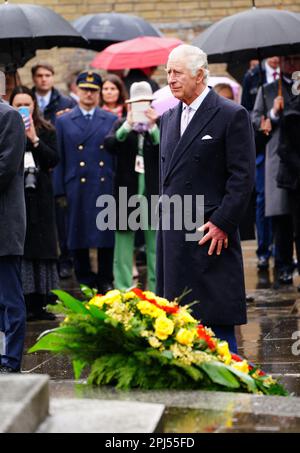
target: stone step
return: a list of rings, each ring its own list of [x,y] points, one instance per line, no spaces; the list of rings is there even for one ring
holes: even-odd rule
[[[161,422],[165,407],[161,404],[157,404],[136,402],[111,401],[90,399],[77,399],[53,398],[50,403],[50,415],[38,429],[36,433],[153,433],[161,430]]]
[[[10,374],[0,374],[0,433],[30,433],[34,432],[40,424],[44,421],[48,414],[49,410],[49,377],[45,375]]]

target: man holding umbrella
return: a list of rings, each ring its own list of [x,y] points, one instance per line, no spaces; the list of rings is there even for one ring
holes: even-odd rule
[[[290,284],[293,280],[293,222],[290,207],[288,191],[289,187],[285,185],[281,177],[280,186],[278,186],[278,179],[280,167],[280,159],[278,153],[281,138],[280,133],[281,118],[283,110],[286,109],[293,98],[292,86],[293,86],[292,74],[296,71],[300,69],[300,55],[286,56],[281,58],[281,68],[282,78],[264,86],[259,90],[254,107],[253,114],[253,121],[258,130],[261,126],[261,116],[267,113],[267,117],[271,120],[272,128],[271,137],[267,145],[266,152],[266,172],[265,195],[266,210],[265,213],[267,217],[272,217],[275,245],[275,267],[278,273],[278,279],[280,283]],[[300,257],[298,257],[298,265],[299,267]]]

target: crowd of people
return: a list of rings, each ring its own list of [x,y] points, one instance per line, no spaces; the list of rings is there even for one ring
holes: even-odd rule
[[[0,135],[1,151],[18,144],[19,149],[9,165],[13,167],[14,183],[19,189],[21,179],[25,190],[25,197],[3,197],[2,192],[7,189],[4,173],[0,163],[0,209],[14,210],[12,224],[1,225],[0,262],[0,277],[16,283],[13,299],[26,300],[27,320],[54,319],[45,307],[51,300],[51,290],[59,287],[60,279],[69,278],[74,271],[78,283],[97,288],[101,294],[113,288],[125,289],[132,286],[136,270],[134,253],[137,242],[145,241],[148,289],[169,297],[177,296],[176,291],[188,271],[185,287],[191,279],[189,265],[183,266],[187,249],[174,247],[164,250],[163,241],[158,249],[157,267],[173,259],[179,266],[169,282],[165,269],[156,269],[156,231],[145,225],[142,240],[128,225],[120,227],[118,217],[116,230],[98,231],[96,219],[100,210],[96,202],[100,195],[117,195],[120,188],[127,188],[127,200],[133,195],[150,197],[159,193],[168,179],[168,172],[166,168],[166,181],[162,181],[165,154],[160,164],[159,146],[173,148],[169,170],[178,147],[174,141],[177,136],[180,144],[193,132],[189,125],[184,126],[184,115],[189,112],[193,125],[203,99],[209,94],[210,116],[217,107],[225,114],[220,123],[212,121],[212,135],[205,143],[209,150],[216,146],[220,157],[225,142],[227,160],[210,167],[203,160],[201,169],[197,159],[182,169],[184,179],[198,187],[202,195],[213,181],[212,174],[220,180],[214,182],[211,209],[221,196],[217,189],[227,183],[228,175],[232,170],[234,177],[230,178],[232,202],[219,213],[214,212],[215,225],[208,220],[209,206],[205,212],[206,237],[216,234],[217,254],[228,247],[228,237],[235,246],[225,253],[226,260],[233,253],[228,270],[243,280],[238,235],[234,231],[237,224],[253,222],[251,211],[256,211],[257,265],[259,270],[267,270],[272,256],[279,283],[292,283],[295,266],[300,270],[300,154],[299,139],[300,97],[292,93],[292,74],[300,68],[300,56],[273,57],[250,68],[244,78],[241,102],[245,110],[236,103],[231,86],[224,83],[214,86],[214,97],[208,92],[206,71],[201,71],[202,78],[195,82],[193,96],[189,99],[188,89],[179,95],[176,85],[182,74],[194,74],[187,62],[183,67],[181,61],[197,58],[204,68],[205,64],[193,49],[174,51],[169,60],[168,81],[173,94],[186,105],[181,121],[181,132],[169,133],[175,118],[164,118],[160,129],[160,119],[151,105],[154,91],[160,87],[151,77],[154,68],[131,70],[125,79],[109,72],[103,80],[99,74],[89,70],[72,73],[67,79],[67,96],[54,87],[55,69],[48,63],[37,64],[32,69],[33,88],[24,87],[15,73],[14,83],[0,103],[0,122],[3,116],[14,138],[17,128],[25,128],[25,143]],[[245,219],[241,215],[251,189],[251,179],[242,181],[250,174],[252,137],[255,130],[256,166],[256,186]],[[145,101],[144,122],[134,121],[133,105]],[[24,309],[11,334],[24,336]],[[209,307],[207,323],[217,330],[224,320],[211,315]],[[20,368],[16,360],[5,360],[2,355],[2,366],[16,371]],[[97,249],[97,273],[92,270],[90,249]],[[244,307],[235,311],[237,324],[245,322]],[[237,172],[237,154],[233,149],[245,144]],[[242,300],[243,284],[237,279],[234,287]],[[199,274],[195,273],[192,281],[194,290],[199,284]],[[0,330],[6,331],[5,320],[7,315],[0,317]],[[10,353],[12,357],[20,357],[13,342]],[[225,220],[233,205],[232,220]],[[198,265],[208,265],[202,255]],[[197,173],[193,181],[194,170],[201,171],[201,182]],[[24,251],[20,251],[23,234],[25,238]],[[25,151],[24,165],[20,153],[20,148]],[[20,256],[20,263],[10,258]],[[206,295],[201,293],[204,308]],[[165,241],[163,233],[158,240]],[[183,77],[182,85],[189,81]],[[214,291],[211,287],[207,297]]]

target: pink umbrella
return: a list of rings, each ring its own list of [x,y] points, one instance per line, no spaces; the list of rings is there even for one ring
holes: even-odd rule
[[[160,116],[166,111],[176,106],[179,102],[179,100],[173,96],[170,89],[168,85],[158,90],[154,93],[155,99],[152,103],[152,106]],[[208,85],[213,87],[217,84],[222,83],[227,83],[232,87],[236,101],[239,101],[241,87],[238,83],[227,77],[209,77],[208,81]]]
[[[110,70],[140,68],[155,66],[166,64],[168,56],[171,50],[183,43],[179,39],[173,38],[146,36],[142,36],[137,38],[115,44],[110,45],[103,51],[97,54],[93,61],[91,62],[91,66],[95,68]]]

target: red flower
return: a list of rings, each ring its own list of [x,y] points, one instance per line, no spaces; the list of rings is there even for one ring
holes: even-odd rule
[[[237,362],[242,362],[243,360],[241,357],[236,354],[232,353],[231,352],[232,359],[236,361]]]
[[[210,335],[207,334],[203,325],[201,324],[200,323],[197,327],[197,331],[198,337],[206,342],[208,347],[212,350],[213,350],[216,348],[216,344],[215,342]]]

